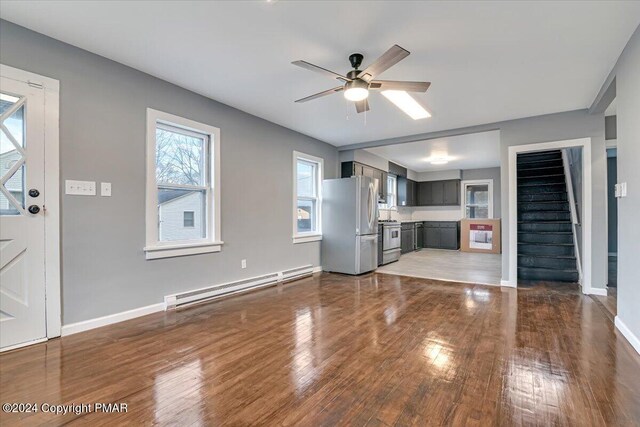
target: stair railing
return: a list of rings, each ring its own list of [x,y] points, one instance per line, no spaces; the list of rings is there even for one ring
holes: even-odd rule
[[[573,239],[576,256],[577,266],[579,277],[579,281],[582,285],[582,272],[580,252],[577,234],[577,227],[581,226],[578,214],[575,198],[571,174],[570,163],[567,149],[565,148],[561,150],[565,180],[569,202],[571,217]]]

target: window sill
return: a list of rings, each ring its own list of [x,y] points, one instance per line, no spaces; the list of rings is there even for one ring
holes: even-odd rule
[[[217,252],[220,252],[223,242],[205,242],[207,243],[191,244],[168,245],[152,246],[148,246],[144,248],[145,254],[147,260],[166,258],[192,255]]]
[[[322,234],[307,234],[303,235],[297,235],[293,236],[293,243],[295,244],[311,242],[317,241],[321,241],[322,239]]]

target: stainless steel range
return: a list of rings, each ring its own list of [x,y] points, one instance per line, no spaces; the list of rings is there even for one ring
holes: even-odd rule
[[[388,221],[384,221],[383,224],[383,243],[382,241],[383,249],[382,264],[387,264],[396,261],[400,258],[401,250],[401,227],[400,223]]]

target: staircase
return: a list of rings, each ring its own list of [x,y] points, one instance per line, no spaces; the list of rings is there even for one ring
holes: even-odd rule
[[[517,158],[518,212],[518,278],[524,280],[533,280],[571,282],[578,282],[578,274],[574,246],[571,217],[561,150],[554,150],[527,154],[519,154]]]

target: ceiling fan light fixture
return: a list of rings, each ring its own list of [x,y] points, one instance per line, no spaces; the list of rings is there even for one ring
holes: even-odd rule
[[[380,93],[413,119],[416,120],[431,117],[431,114],[412,97],[405,91],[397,90],[385,90]]]
[[[356,102],[361,101],[367,98],[369,94],[368,88],[368,84],[362,80],[357,79],[346,83],[345,86],[344,97],[348,100]]]

